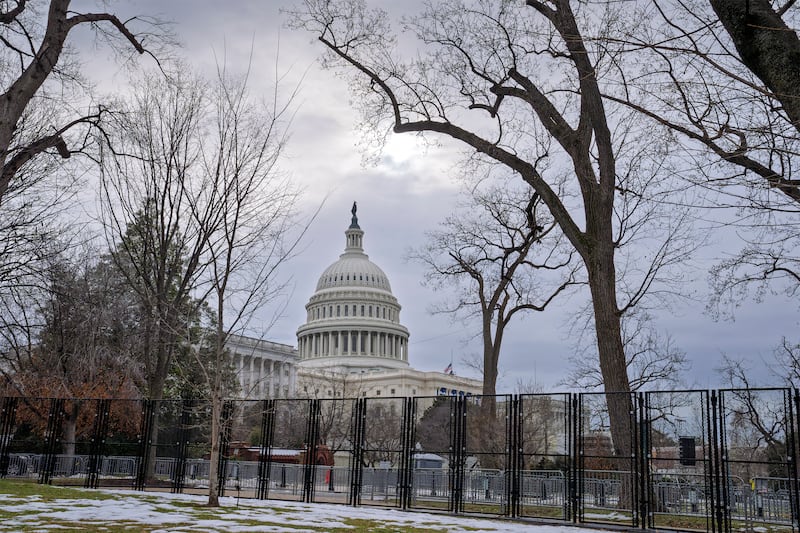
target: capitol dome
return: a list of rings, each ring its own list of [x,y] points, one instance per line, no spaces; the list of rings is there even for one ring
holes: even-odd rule
[[[297,331],[300,366],[308,368],[323,368],[351,373],[361,373],[408,367],[408,331],[400,322],[400,305],[392,293],[388,278],[382,269],[371,261],[363,249],[363,232],[359,225],[354,202],[351,223],[345,232],[345,248],[339,259],[326,268],[320,276],[314,293],[306,304],[307,320]]]

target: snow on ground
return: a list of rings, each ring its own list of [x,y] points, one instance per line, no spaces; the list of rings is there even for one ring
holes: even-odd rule
[[[273,500],[237,500],[231,497],[221,498],[221,507],[217,509],[203,507],[206,497],[160,493],[138,493],[127,491],[98,490],[106,499],[70,499],[43,501],[37,497],[25,498],[0,493],[0,513],[13,515],[0,523],[0,531],[17,531],[23,528],[39,531],[57,531],[66,527],[80,527],[92,532],[113,525],[125,524],[133,529],[140,528],[159,533],[198,532],[323,532],[338,528],[348,529],[354,526],[346,520],[375,520],[380,522],[385,531],[402,531],[412,528],[444,532],[498,532],[577,533],[593,531],[569,526],[547,526],[506,520],[458,517],[442,514],[408,512],[392,509],[279,501]]]

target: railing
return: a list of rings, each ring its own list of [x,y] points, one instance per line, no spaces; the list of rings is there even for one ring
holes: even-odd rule
[[[617,452],[607,430],[604,394],[525,395],[492,397],[366,398],[342,400],[275,400],[227,403],[222,428],[219,492],[244,497],[435,510],[451,512],[683,531],[798,530],[797,411],[800,395],[793,389],[748,390],[688,391],[677,394],[685,403],[675,402],[676,392],[627,394],[631,412],[628,455]],[[208,404],[198,401],[169,402],[22,398],[1,398],[0,477],[36,479],[42,483],[124,487],[141,490],[206,491],[209,485],[210,455]],[[233,442],[234,435],[258,435],[264,442],[256,447]],[[773,430],[770,435],[758,434],[749,419]],[[74,443],[65,441],[65,434],[75,435]]]

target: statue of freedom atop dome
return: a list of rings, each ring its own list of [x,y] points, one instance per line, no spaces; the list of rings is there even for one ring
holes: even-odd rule
[[[352,216],[351,225],[350,227],[360,227],[358,226],[357,211],[357,203],[355,200],[351,209]]]

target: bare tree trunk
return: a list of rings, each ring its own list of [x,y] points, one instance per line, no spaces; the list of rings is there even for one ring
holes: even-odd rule
[[[630,457],[631,428],[630,417],[632,406],[630,398],[630,389],[621,334],[620,316],[617,306],[614,282],[613,261],[609,263],[601,260],[593,262],[594,269],[590,270],[590,278],[595,278],[590,284],[593,305],[600,364],[609,415],[609,419],[615,454],[622,457]]]
[[[483,353],[484,351],[482,392],[483,396],[496,396],[496,384],[498,372],[498,364],[499,352],[500,340],[496,339],[493,340],[491,330],[492,326],[491,319],[491,314],[484,312],[483,321]]]
[[[75,449],[77,428],[78,406],[78,402],[71,402],[72,405],[68,408],[63,421],[63,442],[62,453],[67,456],[75,456]]]
[[[211,446],[209,470],[209,481],[208,500],[207,505],[210,507],[219,507],[219,493],[218,488],[220,472],[219,471],[220,451],[221,447],[220,443],[222,411],[222,399],[218,391],[212,391],[211,408]]]

